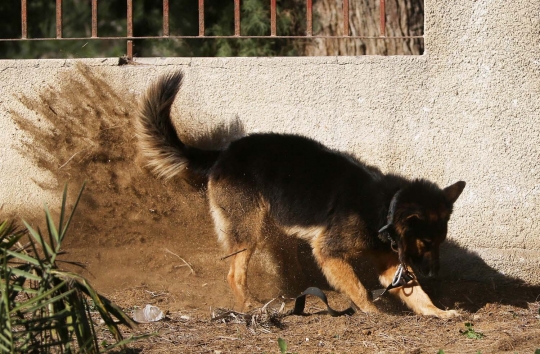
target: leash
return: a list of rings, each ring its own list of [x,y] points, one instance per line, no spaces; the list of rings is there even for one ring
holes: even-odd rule
[[[377,301],[386,293],[390,290],[396,288],[404,286],[411,281],[415,279],[415,277],[412,273],[408,271],[407,267],[402,264],[400,264],[397,269],[393,279],[391,283],[387,287],[382,289],[378,289],[371,292],[372,294],[373,302]]]
[[[323,291],[316,287],[309,287],[300,295],[296,298],[295,303],[294,309],[287,314],[290,315],[297,315],[306,316],[310,315],[304,312],[306,297],[308,295],[316,296],[324,302],[327,308],[326,313],[333,317],[337,317],[345,315],[350,316],[356,312],[354,308],[350,307],[342,311],[338,311],[333,309],[329,306],[327,298]],[[321,311],[319,313],[323,313],[326,311]]]
[[[378,236],[380,240],[387,243],[389,242],[392,250],[399,254],[398,234],[397,234],[394,223],[393,223],[395,211],[398,199],[402,190],[398,190],[394,195],[390,203],[387,218],[387,224],[382,227],[378,232]],[[373,301],[377,301],[382,296],[390,290],[396,288],[403,286],[416,278],[408,269],[405,263],[401,258],[401,254],[399,258],[400,263],[391,283],[385,288],[372,291],[372,295]]]

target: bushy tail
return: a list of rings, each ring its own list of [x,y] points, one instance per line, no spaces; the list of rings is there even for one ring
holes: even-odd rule
[[[140,151],[147,161],[147,165],[157,176],[168,179],[187,170],[191,172],[205,176],[218,157],[220,151],[209,151],[187,146],[180,140],[172,123],[170,113],[172,104],[181,86],[183,78],[182,71],[165,75],[150,86],[143,98],[136,125],[136,130]]]

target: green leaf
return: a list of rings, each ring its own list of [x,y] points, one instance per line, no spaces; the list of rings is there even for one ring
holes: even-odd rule
[[[16,268],[10,268],[12,274],[23,277],[23,278],[31,280],[40,281],[42,278],[32,273],[24,271],[24,270]]]
[[[45,292],[26,301],[11,309],[10,313],[14,313],[18,311],[22,311],[23,309],[33,305],[34,303],[39,302],[43,300],[48,298],[49,296],[53,294],[63,286],[66,285],[64,281],[53,288],[48,290]]]
[[[436,354],[445,354],[445,352],[441,349],[440,348]]]
[[[53,220],[50,212],[46,203],[44,207],[47,224],[49,234],[52,238],[51,242],[51,246],[55,246],[52,242],[54,240],[58,245],[59,239],[59,235]]]
[[[38,244],[41,245],[44,251],[44,254],[48,262],[50,263],[50,255],[53,254],[53,250],[50,247],[44,240],[39,230],[37,231],[32,228],[24,219],[23,222],[28,231]]]
[[[540,349],[536,349],[534,353],[535,354],[540,354]],[[539,311],[540,313],[540,310]]]
[[[30,256],[17,252],[12,251],[10,250],[6,250],[6,253],[25,262],[27,262],[39,267],[40,266],[40,262],[36,259]]]
[[[278,343],[280,350],[281,353],[283,354],[287,353],[287,344],[285,340],[281,338],[278,338]]]
[[[73,216],[80,200],[86,184],[86,181],[84,181],[80,190],[77,198],[73,207],[71,214],[70,214],[66,223],[64,227],[61,231],[61,238],[60,242],[64,238],[68,228],[71,223],[72,219]]]

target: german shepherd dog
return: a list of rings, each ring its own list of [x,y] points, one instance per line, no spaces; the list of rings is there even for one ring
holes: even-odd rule
[[[177,134],[170,117],[171,106],[182,83],[183,73],[177,72],[163,76],[149,88],[143,99],[136,125],[139,147],[151,170],[158,176],[167,179],[177,175],[202,178],[207,185],[207,196],[218,239],[228,255],[246,249],[232,256],[227,278],[238,305],[248,308],[257,303],[248,290],[247,279],[248,263],[256,248],[264,243],[275,242],[267,230],[278,230],[294,244],[297,237],[311,245],[314,258],[331,286],[349,297],[358,308],[366,313],[378,312],[366,290],[355,274],[351,261],[360,257],[371,257],[377,270],[381,284],[386,287],[394,280],[400,266],[409,274],[418,273],[428,276],[435,275],[439,268],[439,246],[446,238],[448,222],[455,202],[465,188],[465,182],[460,181],[443,189],[424,179],[410,180],[394,174],[385,174],[375,167],[369,166],[348,154],[333,150],[311,139],[297,135],[279,134],[250,134],[231,142],[226,148],[219,150],[205,150],[184,144]],[[413,276],[407,284],[390,290],[417,314],[447,318],[459,315],[454,309],[445,311],[436,307]],[[292,259],[286,265],[294,268],[299,262]]]

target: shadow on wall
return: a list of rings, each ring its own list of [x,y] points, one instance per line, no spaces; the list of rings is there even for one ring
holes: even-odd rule
[[[43,188],[61,189],[64,182],[70,182],[76,189],[84,179],[89,182],[73,233],[93,236],[69,240],[72,247],[86,248],[103,247],[123,247],[142,244],[148,249],[155,243],[156,251],[165,242],[172,242],[179,247],[194,247],[202,252],[206,249],[217,247],[204,190],[188,186],[180,181],[163,182],[146,173],[135,163],[137,154],[133,126],[136,112],[133,95],[120,93],[99,75],[99,68],[90,68],[80,65],[75,70],[64,73],[68,76],[57,86],[47,88],[35,98],[18,97],[28,110],[35,112],[39,118],[38,122],[27,119],[25,112],[11,112],[14,120],[31,138],[22,148],[24,155],[33,159],[37,166],[52,173],[60,184],[43,184]],[[438,280],[420,279],[421,283],[436,305],[443,308],[460,308],[474,312],[488,303],[500,303],[523,307],[528,303],[537,301],[540,294],[540,286],[529,286],[518,279],[503,275],[488,265],[478,255],[448,241],[442,249],[442,275]],[[328,287],[312,256],[309,245],[300,243],[297,256],[303,266],[303,274],[291,274],[283,262],[277,262],[277,290],[291,296],[297,295],[308,286]],[[222,146],[229,140],[245,134],[239,119],[197,136],[189,136],[189,132],[180,132],[189,141],[208,147]],[[380,288],[375,273],[367,262],[359,262],[357,268],[358,276],[370,291]],[[227,264],[200,264],[205,268],[206,274],[217,277],[225,277]],[[252,288],[275,288],[266,276],[259,279],[250,278]],[[286,240],[270,253],[275,255],[290,250]],[[196,119],[204,120],[204,114]]]

